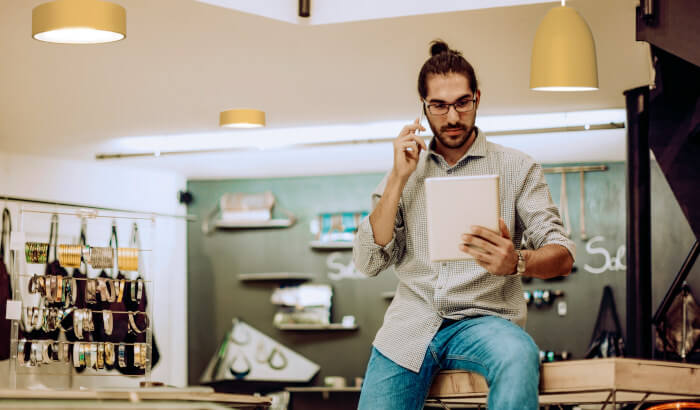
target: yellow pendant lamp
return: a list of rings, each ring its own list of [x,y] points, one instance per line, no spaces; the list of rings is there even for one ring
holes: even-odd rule
[[[265,126],[265,114],[263,111],[252,109],[230,109],[220,113],[220,126],[228,128],[256,128]]]
[[[100,0],[56,0],[34,7],[32,14],[32,34],[35,39],[47,42],[77,44],[88,44],[112,42],[126,38],[126,12],[124,8],[116,4]]]
[[[551,9],[546,15],[538,27],[536,34],[532,52],[531,65],[530,89],[540,91],[589,91],[598,89],[597,67],[595,45],[591,31],[584,19],[573,9],[565,5],[565,0],[562,0],[562,6]]]

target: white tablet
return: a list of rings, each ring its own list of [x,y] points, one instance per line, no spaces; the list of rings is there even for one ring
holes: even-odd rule
[[[428,236],[430,261],[434,262],[472,259],[472,256],[460,250],[459,246],[462,242],[461,235],[468,232],[473,225],[483,226],[496,232],[500,232],[499,221],[500,210],[499,197],[499,175],[483,175],[481,176],[467,176],[427,178],[425,181]]]

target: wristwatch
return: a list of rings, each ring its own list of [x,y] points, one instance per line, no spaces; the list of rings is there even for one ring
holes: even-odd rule
[[[526,263],[522,253],[521,250],[516,250],[518,256],[518,260],[517,262],[515,275],[520,276],[521,276],[525,273],[526,269]]]

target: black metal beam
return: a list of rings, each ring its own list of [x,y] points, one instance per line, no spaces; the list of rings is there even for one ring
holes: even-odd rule
[[[654,153],[657,162],[695,235],[696,239],[700,239],[700,191],[697,186],[700,179],[700,168],[697,163],[700,156],[700,68],[652,45],[652,55],[655,62],[655,88],[650,90],[648,107],[649,115],[649,146]]]
[[[648,359],[652,358],[651,295],[651,215],[650,192],[650,159],[648,135],[649,131],[649,88],[645,86],[625,91],[628,127],[627,144],[627,241],[626,334],[627,356]]]
[[[694,0],[642,0],[641,4],[636,11],[636,40],[645,41],[697,66],[700,66],[700,37],[697,30],[698,22],[700,15],[700,1]]]

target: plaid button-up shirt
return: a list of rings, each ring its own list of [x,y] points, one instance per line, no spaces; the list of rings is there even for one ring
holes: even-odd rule
[[[468,176],[492,174],[499,175],[500,203],[500,215],[510,230],[516,249],[536,249],[547,244],[560,244],[575,257],[575,244],[567,238],[557,207],[553,202],[541,166],[530,157],[518,151],[489,142],[479,129],[477,137],[467,153],[451,168],[445,159],[434,151],[434,140],[430,144],[428,152],[422,151],[417,167],[406,183],[399,204],[392,240],[383,247],[376,244],[368,216],[361,222],[354,242],[353,259],[356,267],[368,276],[373,276],[393,265],[399,281],[394,299],[385,314],[384,321],[373,343],[380,352],[398,364],[415,372],[419,371],[429,344],[445,319],[458,319],[486,315],[499,316],[523,326],[527,314],[521,279],[517,276],[499,276],[491,274],[473,260],[442,262],[429,261],[424,180],[429,177]],[[388,174],[371,195],[373,209],[382,195],[388,179]]]

